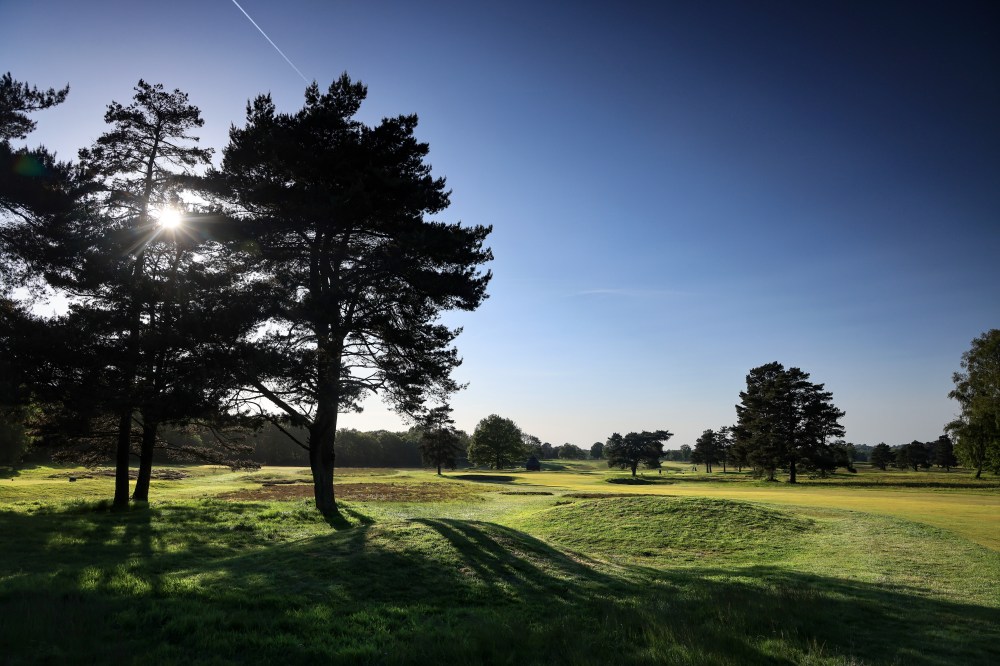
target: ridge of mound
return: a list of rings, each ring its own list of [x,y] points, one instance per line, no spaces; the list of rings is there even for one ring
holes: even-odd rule
[[[566,547],[589,553],[634,558],[662,557],[685,560],[700,560],[707,557],[724,557],[752,558],[755,562],[780,556],[797,545],[814,526],[812,521],[784,511],[746,502],[705,498],[679,498],[663,496],[592,498],[558,506],[524,517],[522,527],[537,535]]]

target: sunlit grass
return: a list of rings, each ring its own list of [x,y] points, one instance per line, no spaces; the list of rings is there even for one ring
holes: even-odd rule
[[[209,467],[185,467],[186,478],[155,482],[152,503],[118,515],[107,510],[113,478],[69,480],[60,474],[84,471],[41,467],[22,471],[0,489],[0,652],[7,662],[179,663],[303,662],[370,663],[920,664],[987,664],[1000,662],[1000,614],[997,492],[986,489],[893,487],[767,484],[749,480],[660,482],[693,473],[685,469],[645,475],[654,482],[637,487],[606,482],[623,474],[587,461],[557,471],[500,473],[513,478],[503,483],[421,470],[354,470],[338,476],[338,482],[366,487],[462,488],[460,494],[400,492],[393,501],[342,501],[343,520],[331,525],[313,510],[309,498],[281,501],[221,500],[226,493],[260,490],[264,483],[309,481],[307,469],[270,467],[250,474]]]

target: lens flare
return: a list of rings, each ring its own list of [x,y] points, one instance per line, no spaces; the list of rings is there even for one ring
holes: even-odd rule
[[[160,210],[157,216],[158,225],[166,229],[174,229],[180,226],[182,222],[182,216],[179,210],[172,208]]]

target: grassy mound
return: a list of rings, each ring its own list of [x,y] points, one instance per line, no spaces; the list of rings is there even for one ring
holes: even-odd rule
[[[698,560],[708,557],[728,556],[752,558],[753,562],[779,556],[798,545],[802,536],[812,528],[811,521],[785,512],[743,502],[704,498],[679,498],[643,496],[598,498],[560,505],[524,518],[519,526],[558,544],[584,552],[635,558],[664,557],[683,560]]]
[[[433,472],[396,475],[479,492],[462,501],[428,503],[383,501],[341,502],[342,520],[326,520],[312,508],[312,501],[223,501],[215,499],[158,499],[117,514],[105,502],[61,502],[66,490],[108,493],[108,480],[45,480],[43,469],[30,485],[24,477],[0,483],[0,568],[0,664],[138,663],[175,664],[572,664],[869,665],[998,665],[1000,552],[973,543],[948,530],[890,516],[827,507],[774,509],[755,503],[645,495],[578,498],[554,486],[555,497],[523,495],[524,486],[494,488],[518,493],[487,492],[483,485],[431,481]],[[163,485],[162,495],[233,489],[235,473],[209,474]],[[911,513],[957,506],[958,493],[893,491]],[[825,501],[840,496],[825,489],[806,495],[781,483],[754,496],[788,493]],[[359,475],[356,491],[384,491],[382,480]],[[969,494],[985,508],[981,514],[989,529],[994,495]],[[887,491],[872,491],[861,499],[868,505],[893,499]],[[11,486],[28,490],[3,501]],[[590,488],[616,490],[596,479]]]

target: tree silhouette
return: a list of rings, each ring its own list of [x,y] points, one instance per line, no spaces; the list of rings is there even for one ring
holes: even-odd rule
[[[36,282],[38,277],[39,226],[54,215],[64,215],[72,208],[75,183],[71,166],[57,161],[45,148],[14,148],[10,140],[24,139],[37,125],[27,114],[62,103],[70,90],[68,86],[60,90],[51,89],[43,91],[26,83],[15,81],[8,72],[0,78],[0,297],[7,298],[12,288]]]
[[[721,453],[718,440],[718,436],[715,431],[708,429],[703,432],[696,441],[694,448],[691,455],[691,462],[697,464],[704,464],[706,473],[712,473],[712,466],[720,461],[721,457]]]
[[[948,471],[959,464],[954,452],[954,448],[951,439],[946,435],[942,435],[936,441],[932,443],[932,463]]]
[[[976,479],[980,478],[984,467],[992,468],[994,472],[1000,473],[1000,329],[992,329],[973,340],[970,349],[963,353],[961,361],[962,371],[954,373],[953,378],[956,387],[949,393],[949,397],[958,401],[961,411],[960,416],[946,426],[955,441],[955,452],[962,463],[976,470]]]
[[[877,445],[873,448],[869,459],[871,463],[882,470],[886,470],[887,466],[894,462],[895,456],[890,446],[883,442]]]
[[[522,432],[512,420],[493,414],[481,420],[477,425],[472,435],[468,451],[469,461],[476,465],[485,464],[491,465],[498,470],[512,465],[517,461],[524,458],[527,453]]]
[[[419,446],[424,461],[436,467],[439,477],[443,466],[454,469],[457,459],[465,453],[465,447],[462,437],[454,428],[454,421],[450,418],[451,408],[445,405],[429,410],[421,420],[421,434],[419,442]]]
[[[424,217],[443,211],[450,202],[443,178],[434,178],[425,160],[429,147],[415,139],[416,115],[383,119],[377,126],[368,126],[355,119],[368,90],[345,74],[322,93],[315,83],[306,90],[304,108],[292,114],[278,113],[269,95],[261,96],[248,105],[245,127],[232,129],[220,170],[213,174],[213,187],[230,214],[242,220],[243,238],[237,248],[246,263],[246,279],[260,281],[271,289],[270,297],[260,302],[260,332],[246,350],[248,365],[242,397],[247,405],[267,400],[287,423],[305,428],[317,508],[324,513],[336,512],[333,482],[337,413],[356,408],[366,393],[379,392],[402,413],[415,413],[426,399],[440,400],[459,388],[450,375],[460,361],[452,344],[458,332],[438,323],[439,314],[450,309],[474,310],[483,301],[490,274],[478,268],[493,257],[483,243],[491,228],[429,221]]]
[[[819,465],[822,458],[834,459],[827,440],[844,435],[844,430],[838,421],[845,414],[832,404],[832,393],[823,390],[824,385],[808,382],[809,375],[798,368],[785,369],[780,363],[774,362],[752,369],[747,376],[747,390],[740,393],[741,403],[736,406],[738,423],[734,430],[737,442],[746,449],[748,462],[772,481],[778,468],[787,468],[789,472],[789,483],[796,483],[798,464]]]
[[[59,359],[55,352],[46,354],[52,380],[50,391],[63,410],[52,429],[79,441],[113,438],[116,475],[114,506],[120,509],[128,505],[130,455],[139,452],[139,470],[134,499],[147,500],[154,448],[163,444],[157,434],[162,423],[224,414],[225,395],[232,382],[224,380],[223,371],[231,371],[219,349],[246,331],[246,317],[233,317],[232,275],[195,225],[172,230],[158,223],[157,215],[178,204],[184,178],[208,163],[212,151],[195,146],[199,139],[190,132],[203,124],[200,113],[183,92],[139,81],[131,104],[110,103],[104,118],[111,128],[88,149],[80,150],[80,179],[87,183],[70,215],[52,218],[42,229],[46,252],[36,260],[44,267],[47,282],[72,297],[69,314],[52,324],[50,333],[61,336],[70,356]],[[79,428],[64,427],[73,420]]]
[[[608,466],[623,469],[630,469],[632,476],[635,477],[639,463],[645,464],[649,468],[660,468],[660,459],[664,454],[663,445],[673,434],[663,430],[654,431],[630,432],[623,437],[618,433],[613,433],[608,439],[604,448],[604,454],[608,461]]]

